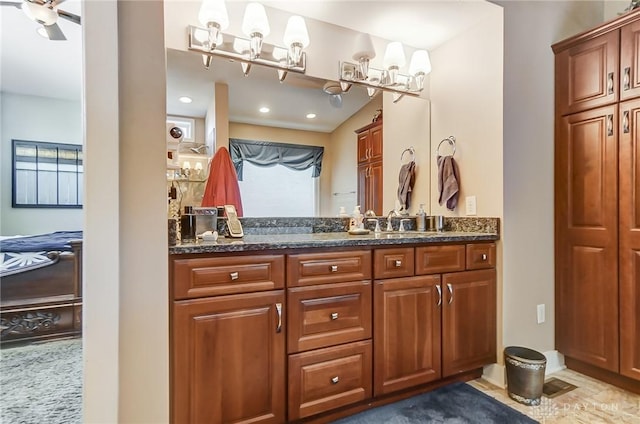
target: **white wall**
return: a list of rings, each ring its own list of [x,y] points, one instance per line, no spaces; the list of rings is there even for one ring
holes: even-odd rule
[[[83,230],[83,209],[33,208],[12,208],[12,139],[73,144],[82,144],[82,111],[80,102],[74,101],[16,94],[2,92],[0,96],[0,190],[2,194],[0,200],[0,235],[36,234],[64,230]]]
[[[499,3],[504,6],[505,35],[504,100],[504,218],[502,224],[503,262],[503,345],[523,345],[545,353],[554,350],[554,268],[553,247],[554,187],[553,183],[554,107],[554,58],[551,47],[553,43],[596,25],[603,20],[601,2],[574,2],[504,1]],[[546,304],[546,323],[536,324],[536,304]]]

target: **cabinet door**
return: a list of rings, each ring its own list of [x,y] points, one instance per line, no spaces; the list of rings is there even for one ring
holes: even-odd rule
[[[367,209],[366,210],[368,195],[368,181],[369,165],[370,164],[366,163],[358,166],[357,194],[358,203],[361,207],[361,211],[364,213]]]
[[[640,21],[636,21],[622,27],[621,31],[620,60],[620,100],[626,100],[640,96]]]
[[[383,215],[382,207],[383,187],[383,166],[382,162],[371,163],[370,168],[368,182],[368,191],[370,198],[365,211],[370,209],[375,211],[375,212],[378,217]]]
[[[368,161],[370,155],[370,151],[369,132],[365,130],[364,132],[357,134],[357,159],[359,164]]]
[[[478,368],[496,361],[496,269],[490,269],[447,274],[442,275],[443,302],[442,309],[442,373],[444,377]]]
[[[619,29],[580,43],[563,51],[556,55],[556,76],[555,80],[556,94],[556,111],[562,115],[573,113],[613,103],[618,101],[618,87]]]
[[[385,394],[439,379],[441,375],[441,326],[441,316],[440,275],[383,280],[374,282],[374,396]]]
[[[620,132],[619,163],[619,233],[620,251],[619,255],[620,285],[620,373],[640,381],[640,197],[640,113],[640,99],[621,103],[620,110],[622,121]]]
[[[617,123],[617,106],[608,106],[562,118],[557,123],[555,154],[555,165],[556,305],[556,344],[560,352],[567,356],[613,371],[618,371],[618,184],[617,172],[618,168]]]
[[[172,347],[173,351],[172,370],[172,414],[174,423],[281,423],[285,421],[285,377],[284,298],[284,292],[280,290],[266,292],[205,298],[175,302],[173,309]]]
[[[369,139],[370,151],[369,160],[373,162],[373,161],[377,161],[382,160],[382,156],[383,152],[382,150],[383,146],[382,141],[383,130],[382,125],[377,125],[379,126],[374,127],[369,130]]]

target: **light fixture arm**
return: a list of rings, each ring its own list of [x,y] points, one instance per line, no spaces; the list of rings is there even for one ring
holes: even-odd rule
[[[283,80],[287,72],[293,72],[303,74],[306,72],[306,53],[301,50],[299,60],[295,62],[289,59],[289,49],[285,47],[262,43],[260,56],[254,57],[250,52],[238,52],[233,49],[234,41],[239,40],[249,45],[252,40],[227,34],[222,34],[222,42],[218,42],[213,49],[211,49],[209,39],[201,40],[203,38],[196,35],[203,31],[207,31],[205,29],[191,25],[188,28],[188,50],[210,57],[216,56],[236,61],[250,65],[254,64],[269,67],[281,71],[287,71],[278,75]],[[249,66],[242,70],[248,72]]]
[[[415,97],[419,97],[423,89],[424,73],[418,82],[413,76],[399,73],[395,69],[395,81],[390,74],[389,70],[386,70],[370,67],[367,77],[360,74],[360,63],[343,62],[339,62],[339,82],[345,86],[352,84],[366,87],[370,97],[374,96],[380,90],[397,94],[394,98],[394,102],[398,101],[405,95]]]

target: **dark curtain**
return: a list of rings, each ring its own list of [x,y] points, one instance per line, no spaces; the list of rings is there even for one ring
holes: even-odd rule
[[[243,180],[243,163],[245,160],[257,166],[269,167],[279,164],[291,169],[301,171],[313,167],[312,177],[318,177],[321,171],[323,152],[324,154],[324,147],[302,145],[261,141],[234,139],[230,139],[229,147],[232,161],[235,168],[239,181]]]

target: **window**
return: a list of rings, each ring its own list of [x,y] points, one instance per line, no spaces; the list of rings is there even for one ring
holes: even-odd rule
[[[191,118],[180,117],[174,116],[167,116],[167,123],[171,123],[178,127],[182,129],[184,135],[182,141],[191,143],[195,141],[195,120]]]
[[[17,208],[82,208],[83,178],[83,167],[82,146],[78,145],[16,140],[12,140],[13,144],[12,155],[13,172],[12,187],[12,207]]]

